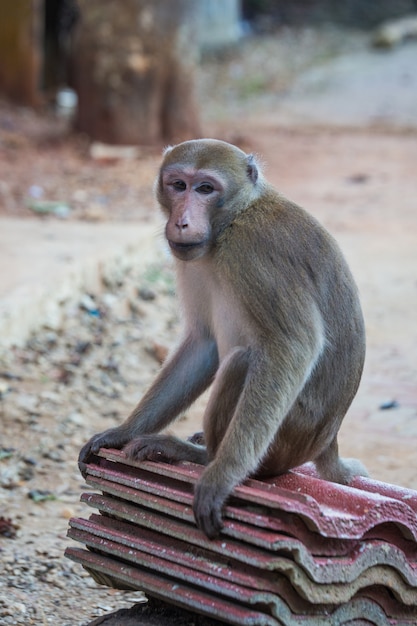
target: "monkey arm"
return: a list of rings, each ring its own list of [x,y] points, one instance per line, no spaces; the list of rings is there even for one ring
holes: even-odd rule
[[[315,302],[311,299],[303,307],[288,309],[288,315],[291,315],[292,328],[289,340],[284,324],[283,329],[275,328],[275,334],[251,349],[250,361],[244,385],[233,416],[215,456],[215,462],[222,464],[222,471],[228,474],[228,480],[235,485],[257,469],[274,441],[281,425],[302,391],[323,354],[326,346],[326,340],[323,321]]]
[[[84,445],[79,456],[79,467],[82,472],[90,454],[96,454],[101,447],[110,447],[121,448],[133,439],[141,435],[155,433],[161,430],[171,422],[179,413],[187,408],[211,383],[218,366],[218,355],[215,340],[209,337],[195,332],[187,336],[164,366],[153,384],[125,422],[119,426],[95,435]]]
[[[179,413],[187,408],[211,384],[218,367],[218,356],[216,343],[213,338],[201,335],[190,334],[183,342],[163,367],[153,384],[123,425],[129,431],[129,439],[142,434],[149,434],[158,432],[168,425]]]

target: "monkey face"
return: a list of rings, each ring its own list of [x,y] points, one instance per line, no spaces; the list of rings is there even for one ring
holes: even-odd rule
[[[160,191],[161,204],[168,216],[165,232],[170,248],[175,257],[183,261],[195,260],[207,254],[212,245],[212,215],[217,207],[223,205],[222,198],[224,191],[223,183],[215,173],[205,170],[177,165],[165,167],[161,172]]]

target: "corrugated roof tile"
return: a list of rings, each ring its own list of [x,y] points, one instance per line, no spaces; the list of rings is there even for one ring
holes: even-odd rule
[[[224,529],[218,539],[210,541],[196,528],[192,513],[193,486],[203,468],[191,464],[129,463],[119,451],[103,450],[87,467],[86,483],[103,493],[84,493],[81,499],[100,512],[87,519],[70,520],[69,536],[86,545],[89,549],[67,548],[66,555],[79,562],[102,584],[140,589],[149,594],[233,624],[307,624],[313,626],[342,625],[357,620],[380,626],[417,623],[417,493],[360,477],[347,487],[320,480],[308,465],[268,481],[249,480],[235,490],[226,508]]]

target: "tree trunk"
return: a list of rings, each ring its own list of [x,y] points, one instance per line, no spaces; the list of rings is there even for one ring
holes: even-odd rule
[[[0,92],[4,93],[9,99],[19,104],[35,106],[40,103],[40,76],[41,66],[42,32],[43,0],[17,0],[10,2],[0,1]]]
[[[77,129],[86,133],[93,139],[108,143],[131,144],[157,144],[163,142],[177,142],[200,135],[200,129],[194,90],[194,76],[197,53],[197,43],[195,35],[195,11],[196,3],[192,0],[117,0],[79,0],[81,17],[74,39],[74,86],[78,95],[78,108],[75,123]]]

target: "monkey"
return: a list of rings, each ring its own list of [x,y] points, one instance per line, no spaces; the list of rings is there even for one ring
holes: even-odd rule
[[[123,449],[128,458],[138,460],[190,461],[206,466],[194,489],[193,510],[197,525],[210,540],[218,536],[223,525],[223,509],[233,489],[250,476],[261,478],[279,475],[306,462],[313,462],[320,478],[347,485],[355,475],[368,475],[359,460],[339,458],[337,435],[343,419],[357,391],[362,373],[365,354],[365,330],[358,290],[344,256],[334,238],[311,214],[286,198],[267,182],[255,157],[226,142],[213,139],[190,140],[166,149],[155,185],[157,199],[166,219],[165,236],[175,263],[178,292],[183,310],[184,332],[178,346],[167,359],[153,384],[124,423],[92,437],[80,452],[79,465],[82,473],[89,458],[102,447]],[[185,441],[160,432],[211,385],[209,397],[203,416],[203,436]]]

